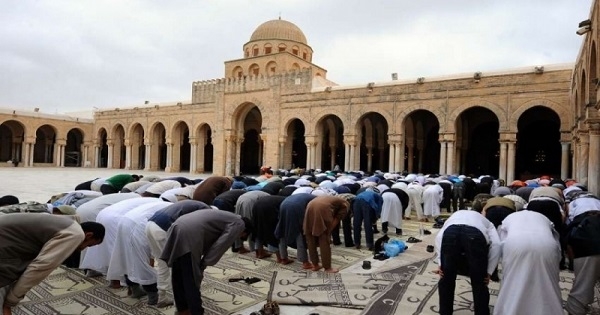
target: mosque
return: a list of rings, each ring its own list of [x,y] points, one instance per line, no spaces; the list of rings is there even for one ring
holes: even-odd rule
[[[196,173],[207,172],[224,175],[256,174],[261,165],[283,168],[331,169],[335,166],[348,170],[491,175],[510,181],[545,174],[563,178],[574,178],[587,185],[592,192],[599,194],[600,153],[599,72],[597,44],[600,40],[599,5],[594,1],[588,19],[579,24],[583,42],[579,54],[573,64],[541,65],[495,72],[475,72],[441,77],[422,77],[400,81],[395,74],[388,82],[371,82],[350,86],[339,85],[327,79],[327,69],[312,62],[314,52],[302,30],[291,22],[279,19],[268,21],[258,26],[243,46],[240,59],[225,61],[224,78],[191,83],[191,99],[169,104],[146,103],[135,107],[94,111],[93,120],[0,108],[0,164],[7,167],[6,161],[19,161],[18,167],[65,166]]]

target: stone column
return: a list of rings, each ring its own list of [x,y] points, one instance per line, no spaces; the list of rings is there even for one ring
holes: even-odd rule
[[[196,143],[195,160],[196,160],[194,166],[195,164],[194,172],[198,172],[203,173],[205,172],[205,147],[207,143],[208,140],[205,134],[201,138],[197,139]],[[227,150],[227,147],[225,147],[225,150]]]
[[[414,166],[413,168],[414,160],[414,147],[412,144],[408,146],[408,172],[410,173],[414,173],[415,171]]]
[[[24,167],[26,167],[30,166],[29,163],[30,144],[31,143],[25,143],[25,148],[24,157],[22,163]]]
[[[514,181],[515,171],[515,164],[516,146],[516,142],[512,141],[511,141],[507,143],[508,148],[507,149],[507,170],[506,181],[507,185],[508,185]]]
[[[569,160],[570,146],[570,142],[562,142],[561,145],[561,177],[563,180],[568,178],[569,177],[568,173],[569,167]]]
[[[454,166],[455,153],[454,146],[454,141],[448,141],[447,144],[447,157],[446,170],[446,174],[450,175],[455,173]]]
[[[345,153],[344,170],[346,171],[350,169],[350,153],[351,155],[350,149],[350,145],[348,142],[344,142],[345,144]]]
[[[263,151],[265,144],[265,139],[266,135],[262,134],[259,134],[258,141],[257,146],[258,144],[258,154],[257,161],[260,163],[259,168],[263,166],[265,166]]]
[[[600,192],[600,187],[599,183],[600,177],[600,123],[594,123],[589,125],[589,149],[588,172],[588,190],[594,194],[594,195],[598,196]]]
[[[232,162],[235,156],[233,150],[234,152],[234,147],[233,136],[227,136],[229,137],[225,137],[225,146],[226,150],[225,159],[226,157],[225,166],[225,175],[228,176],[233,175],[233,174],[235,167]]]
[[[60,159],[59,161],[60,167],[64,167],[65,165],[65,152],[66,146],[63,144],[62,144],[59,146],[60,150]]]
[[[508,147],[507,143],[502,141],[501,143],[500,141],[500,148],[499,173],[498,178],[501,179],[505,179],[506,181],[507,175],[507,151]],[[508,186],[511,183],[507,183]]]
[[[578,157],[578,174],[577,181],[587,186],[589,185],[588,177],[589,173],[588,174],[589,160],[589,135],[586,133],[581,133],[579,137],[580,139],[580,153]]]
[[[151,160],[152,144],[149,142],[145,142],[144,165],[144,170],[148,171],[151,170]]]
[[[307,150],[306,168],[307,170],[312,168],[312,156],[313,158],[312,149],[312,143],[310,142],[305,142],[305,143]]]
[[[397,144],[391,143],[390,142],[389,157],[389,165],[388,170],[391,174],[392,173],[396,172],[396,167],[395,153]]]
[[[165,172],[172,172],[173,170],[173,165],[172,167],[173,161],[173,144],[170,139],[166,141],[167,150],[166,157],[166,161]]]
[[[396,144],[395,151],[396,149],[395,158],[395,162],[396,172],[401,172],[405,170],[405,158],[404,160],[405,150],[404,145],[402,141],[400,141],[400,142]]]
[[[573,144],[571,149],[572,157],[572,169],[570,177],[573,178],[577,179],[578,162],[577,155],[578,157],[579,147],[579,138],[573,137]]]
[[[95,144],[94,147],[94,166],[95,168],[99,168],[100,166],[100,148],[98,144]]]
[[[356,146],[355,144],[351,144],[350,147],[350,169],[348,170],[356,170],[355,166],[355,162]]]
[[[130,141],[131,140],[126,139],[124,143],[125,145],[126,157],[125,158],[125,168],[126,170],[130,170],[132,167],[132,145]]]
[[[446,166],[447,146],[447,142],[443,141],[440,141],[440,156],[439,173],[442,174],[446,174]]]
[[[367,170],[368,172],[372,172],[372,166],[373,148],[371,147],[367,147]]]
[[[279,157],[278,168],[282,169],[286,168],[284,167],[285,159],[285,146],[286,142],[280,138],[279,143]]]
[[[337,149],[335,145],[331,145],[330,148],[331,156],[329,166],[326,168],[332,171],[335,166],[336,162],[335,163],[336,157],[336,149]]]
[[[235,159],[232,162],[234,166],[233,171],[234,169],[234,174],[230,175],[235,175],[240,174],[240,170],[241,162],[240,164],[241,158],[241,145],[244,141],[244,139],[245,138],[237,136],[239,137],[234,137],[232,140],[234,144],[234,155]]]
[[[190,151],[190,165],[189,170],[190,174],[195,174],[197,171],[197,160],[198,142],[197,138],[193,137],[189,137]]]
[[[108,147],[107,168],[109,169],[113,168],[113,157],[114,147],[114,143],[112,140],[107,142]]]
[[[85,167],[88,160],[89,155],[88,154],[89,149],[89,145],[84,145],[83,148],[82,156],[81,167]]]

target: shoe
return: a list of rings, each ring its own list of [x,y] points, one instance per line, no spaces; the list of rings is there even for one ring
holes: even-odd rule
[[[159,297],[159,293],[157,292],[148,292],[147,294],[148,298],[147,303],[149,305],[157,305]]]
[[[426,249],[427,252],[432,253],[434,252],[434,246],[432,245],[428,245]]]
[[[423,241],[414,237],[409,237],[407,240],[408,243],[417,243]]]
[[[401,236],[403,233],[402,229],[396,229],[396,235]]]
[[[142,297],[147,295],[147,294],[140,285],[133,285],[135,286],[130,286],[132,294],[131,295],[132,298],[140,299]]]
[[[165,290],[159,290],[159,295],[158,301],[155,307],[162,308],[175,304],[174,303],[173,299],[170,298]]]
[[[366,270],[372,269],[371,268],[371,262],[367,260],[368,261],[363,261],[362,268]]]
[[[103,276],[103,274],[97,271],[90,269],[89,268],[86,272],[86,277],[96,277]]]
[[[349,243],[351,244],[345,244],[345,247],[353,247],[356,245],[353,243]]]
[[[426,235],[428,235],[432,234],[431,231],[427,230],[425,230],[422,232]]]

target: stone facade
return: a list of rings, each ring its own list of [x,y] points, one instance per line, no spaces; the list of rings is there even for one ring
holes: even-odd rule
[[[80,131],[80,166],[115,168],[201,172],[230,175],[242,173],[256,173],[261,164],[283,169],[294,167],[330,169],[336,165],[345,170],[380,170],[398,172],[489,174],[510,180],[544,174],[565,178],[573,177],[589,185],[591,191],[598,192],[600,129],[596,43],[598,38],[598,2],[594,1],[590,17],[591,27],[585,37],[581,51],[574,64],[534,66],[491,73],[476,72],[445,77],[417,78],[403,81],[373,82],[355,86],[340,86],[326,79],[327,70],[312,63],[313,51],[299,28],[287,21],[275,20],[261,24],[242,48],[243,58],[225,62],[224,78],[191,83],[191,101],[169,104],[146,104],[135,107],[96,111],[93,121],[74,121],[16,113],[0,113],[0,161],[16,156],[24,161],[23,166],[36,165],[38,141],[48,142],[44,148],[54,145],[52,164],[65,166],[65,147],[70,129]],[[53,142],[39,135],[42,124],[54,130]],[[11,130],[11,140],[6,139],[5,130]]]

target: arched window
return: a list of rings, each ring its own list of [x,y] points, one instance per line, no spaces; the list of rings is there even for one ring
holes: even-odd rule
[[[307,57],[308,55],[306,51],[304,51],[302,57],[304,60],[307,60]]]
[[[249,74],[255,76],[259,75],[259,66],[256,64],[252,64],[249,68]]]
[[[299,54],[299,50],[298,46],[293,46],[292,48],[292,52],[294,55],[298,55]]]
[[[241,78],[243,75],[243,71],[242,67],[238,66],[236,66],[232,71],[231,76],[237,78]]]
[[[285,52],[287,47],[285,44],[279,44],[278,48],[278,52]]]
[[[258,56],[259,52],[259,47],[256,45],[254,45],[253,48],[253,56]]]
[[[268,63],[267,63],[266,67],[265,72],[267,75],[271,75],[275,74],[277,69],[277,65],[276,62],[272,61]]]
[[[265,43],[264,49],[264,53],[267,54],[271,54],[272,52],[272,45],[268,43],[266,45]]]

